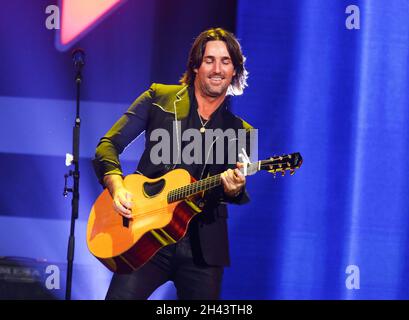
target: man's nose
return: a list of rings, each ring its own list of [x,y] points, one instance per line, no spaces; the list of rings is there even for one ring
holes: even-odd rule
[[[220,62],[217,62],[217,60],[214,64],[214,73],[220,73],[221,71],[221,67]]]

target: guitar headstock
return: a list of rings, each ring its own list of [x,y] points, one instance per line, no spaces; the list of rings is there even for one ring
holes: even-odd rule
[[[303,160],[300,153],[295,153],[279,156],[272,157],[266,160],[260,161],[259,170],[266,170],[271,173],[275,174],[280,172],[284,176],[286,171],[289,171],[292,176],[297,168],[298,170],[302,164]]]
[[[275,156],[268,159],[255,162],[251,163],[247,163],[247,168],[240,168],[241,172],[245,175],[252,175],[261,170],[266,170],[271,173],[275,174],[279,172],[284,176],[286,171],[290,171],[290,174],[293,175],[296,169],[300,168],[303,160],[299,152],[280,156]]]

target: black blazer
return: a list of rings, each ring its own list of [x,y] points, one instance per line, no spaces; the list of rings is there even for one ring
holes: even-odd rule
[[[144,131],[146,139],[145,144],[145,149],[138,164],[137,171],[152,179],[162,175],[175,167],[171,164],[152,164],[150,157],[150,151],[157,142],[148,139],[154,129],[162,128],[171,133],[175,132],[174,119],[180,121],[176,131],[186,129],[186,121],[191,105],[188,86],[152,84],[150,88],[137,98],[125,113],[101,139],[96,150],[96,155],[93,163],[96,174],[101,183],[104,176],[110,174],[123,175],[119,160],[119,156],[127,145]],[[235,198],[229,198],[223,192],[223,188],[219,187],[206,194],[206,205],[203,212],[193,219],[190,229],[191,237],[199,245],[194,248],[194,254],[199,254],[208,265],[226,266],[230,264],[227,228],[227,210],[226,203],[244,204],[250,200],[245,190]],[[235,130],[244,129],[249,133],[252,128],[248,123],[232,114],[227,107],[223,107],[219,123],[212,125],[223,130],[231,128]],[[217,174],[236,166],[232,164],[224,163],[209,165],[209,175]],[[247,150],[249,154],[249,145],[246,145]],[[225,150],[227,154],[227,145]]]

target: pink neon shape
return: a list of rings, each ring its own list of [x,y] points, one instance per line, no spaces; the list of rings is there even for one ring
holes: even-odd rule
[[[103,15],[107,13],[123,0],[61,0],[62,6],[61,29],[61,35],[60,40],[62,45],[65,46],[74,40],[78,37],[100,19]]]

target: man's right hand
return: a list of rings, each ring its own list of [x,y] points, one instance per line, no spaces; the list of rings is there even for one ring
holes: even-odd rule
[[[127,218],[132,219],[132,213],[131,209],[133,205],[133,197],[132,193],[127,190],[124,186],[122,176],[118,175],[108,175],[104,177],[104,184],[108,189],[113,199],[113,206],[115,210],[121,215]]]

